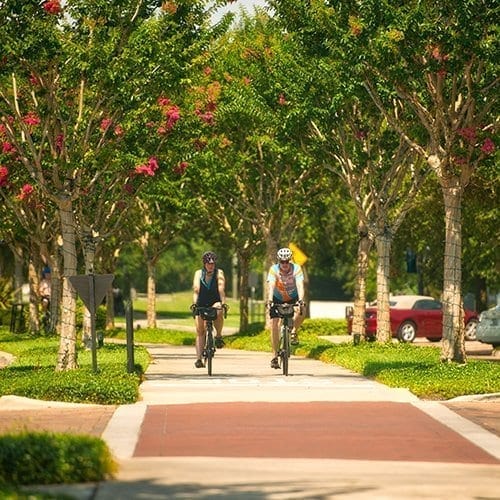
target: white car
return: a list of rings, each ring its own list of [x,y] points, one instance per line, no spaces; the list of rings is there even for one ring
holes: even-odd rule
[[[498,305],[493,308],[482,312],[479,317],[479,322],[476,329],[476,338],[479,342],[490,344],[494,347],[500,347],[500,305]]]

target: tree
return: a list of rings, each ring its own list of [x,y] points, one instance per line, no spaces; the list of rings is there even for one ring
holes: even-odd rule
[[[477,165],[484,161],[491,161],[497,129],[497,118],[494,111],[498,93],[495,67],[498,59],[498,47],[495,41],[498,11],[483,0],[463,2],[414,2],[401,4],[365,1],[315,4],[309,11],[303,1],[276,0],[271,3],[290,28],[300,32],[304,39],[314,42],[316,51],[331,55],[339,60],[349,60],[353,77],[364,83],[369,94],[389,123],[428,164],[437,177],[443,194],[446,232],[443,291],[444,317],[443,326],[442,361],[465,362],[463,308],[461,289],[462,267],[461,199]],[[395,96],[403,103],[405,114],[414,116],[414,122],[400,120],[392,104]]]
[[[7,50],[0,73],[0,117],[5,135],[16,152],[3,178],[8,178],[14,170],[21,169],[29,175],[30,183],[23,192],[33,192],[56,207],[60,228],[55,232],[61,235],[63,260],[63,284],[60,346],[57,366],[59,370],[76,368],[75,293],[67,278],[77,273],[78,255],[77,239],[81,242],[87,271],[92,272],[96,244],[116,228],[141,185],[156,174],[161,165],[153,154],[168,138],[168,134],[148,128],[148,119],[154,114],[164,121],[164,130],[171,125],[171,116],[162,115],[163,107],[156,92],[166,92],[175,87],[184,76],[184,64],[168,66],[168,71],[158,71],[162,65],[184,52],[191,54],[187,47],[205,48],[203,21],[208,15],[200,1],[187,6],[164,5],[164,11],[157,11],[157,2],[125,1],[119,4],[96,1],[66,1],[63,6],[58,0],[49,0],[40,4],[36,1],[19,4],[13,1],[3,2],[0,11],[4,20],[0,34],[7,42]],[[157,49],[148,54],[149,65],[146,69],[141,65],[149,46]],[[154,42],[148,46],[141,43],[149,35]],[[159,56],[168,52],[170,59]],[[158,56],[155,67],[152,55]]]

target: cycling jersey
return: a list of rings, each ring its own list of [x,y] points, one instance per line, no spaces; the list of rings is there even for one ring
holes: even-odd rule
[[[303,271],[300,265],[294,263],[290,263],[289,271],[284,273],[279,264],[275,264],[270,267],[267,278],[267,282],[273,285],[273,295],[272,300],[282,302],[294,302],[299,299],[297,287],[297,283],[304,280],[304,276]]]
[[[195,288],[199,283],[199,291],[196,305],[203,307],[208,307],[217,302],[221,302],[218,283],[219,279],[224,279],[224,274],[222,270],[215,268],[214,272],[210,278],[207,278],[207,274],[205,269],[198,270],[195,274],[193,288]],[[217,279],[213,278],[217,277]]]

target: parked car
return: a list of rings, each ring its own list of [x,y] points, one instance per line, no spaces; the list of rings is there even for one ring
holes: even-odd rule
[[[392,337],[396,338],[402,342],[413,342],[416,337],[424,337],[431,341],[439,341],[442,337],[442,303],[430,296],[412,295],[390,296],[390,320]],[[366,337],[370,340],[375,339],[377,327],[377,313],[376,302],[367,307],[365,313]],[[465,325],[465,340],[476,340],[476,327],[478,323],[478,316],[476,312],[466,309],[464,317]],[[352,310],[347,318],[348,328],[348,334],[352,333]]]
[[[497,306],[488,310],[482,312],[479,317],[479,322],[477,326],[476,335],[477,340],[483,343],[491,344],[494,347],[500,347],[500,305]]]

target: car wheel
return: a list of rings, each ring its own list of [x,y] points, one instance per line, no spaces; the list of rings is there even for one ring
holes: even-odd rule
[[[411,321],[404,321],[400,326],[398,330],[397,337],[400,342],[409,343],[413,342],[416,337],[416,325]]]
[[[465,329],[465,340],[467,340],[472,341],[477,339],[476,335],[478,320],[476,319],[472,319],[466,324]]]

